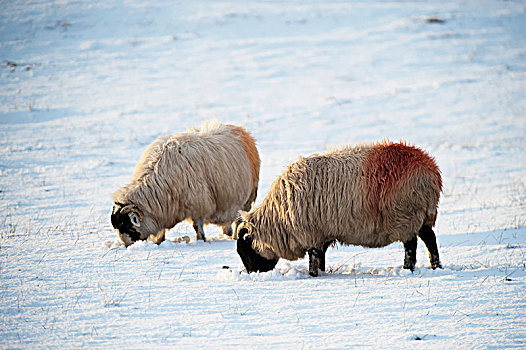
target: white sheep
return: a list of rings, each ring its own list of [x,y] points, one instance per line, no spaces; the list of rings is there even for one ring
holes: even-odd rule
[[[222,226],[224,234],[232,235],[231,225],[240,210],[249,210],[257,195],[259,177],[260,161],[254,138],[243,127],[221,124],[216,121],[211,121],[182,133],[158,138],[147,147],[136,167],[131,182],[118,190],[113,195],[114,206],[110,221],[126,247],[138,240],[150,239],[158,244],[164,240],[165,230],[186,219],[192,220],[198,239],[205,240],[203,225],[210,223]]]

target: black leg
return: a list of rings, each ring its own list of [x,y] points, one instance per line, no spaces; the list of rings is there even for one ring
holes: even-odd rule
[[[197,240],[201,240],[206,241],[204,230],[204,218],[201,217],[197,219],[193,219],[193,227],[196,232]]]
[[[230,238],[233,234],[232,228],[231,225],[232,224],[228,225],[222,226],[222,231],[223,235],[230,236]]]
[[[331,240],[333,241],[329,241],[324,244],[323,248],[323,252],[326,252],[329,246],[330,246],[335,243],[335,240]]]
[[[418,234],[425,244],[428,250],[432,269],[442,268],[439,257],[435,233],[431,227],[427,225],[423,225]]]
[[[405,250],[404,269],[408,269],[412,271],[414,271],[414,270],[416,263],[416,257],[417,241],[417,237],[416,234],[413,238],[408,241],[403,243],[404,245]]]
[[[329,246],[335,242],[336,241],[329,241],[324,244],[322,253],[321,254],[319,257],[319,269],[324,272],[326,271],[325,254]]]
[[[321,252],[321,254],[322,255],[318,256],[318,261],[319,269],[324,272],[325,272],[326,268],[325,257],[325,252]]]
[[[325,264],[324,253],[324,252],[320,250],[315,248],[312,248],[308,250],[309,260],[309,275],[313,277],[317,277],[318,275],[318,271],[321,267],[321,263],[323,260],[323,265]]]

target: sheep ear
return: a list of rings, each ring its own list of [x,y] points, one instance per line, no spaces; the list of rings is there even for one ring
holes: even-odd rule
[[[238,217],[233,223],[234,226],[233,229],[234,234],[233,238],[236,239],[237,239],[238,235],[237,233],[240,226],[244,221],[242,217]]]
[[[128,205],[122,207],[121,211],[120,209],[120,214],[125,214],[133,212],[139,216],[139,221],[142,221],[143,219],[143,214],[136,205],[132,204],[128,204]]]
[[[242,210],[239,210],[238,213],[238,219],[235,221],[242,219],[240,220],[247,221],[248,221],[248,214],[250,213]]]
[[[234,222],[234,223],[236,230],[238,226],[244,221],[242,217],[240,216],[238,216]]]
[[[122,207],[118,204],[116,204],[113,206],[113,210],[111,216],[111,220],[112,226],[116,229],[119,227],[120,223],[119,216],[121,208]]]

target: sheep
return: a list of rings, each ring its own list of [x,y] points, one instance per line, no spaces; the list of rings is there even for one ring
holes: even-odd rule
[[[260,166],[260,160],[254,138],[242,126],[224,125],[214,120],[181,133],[158,138],[146,148],[135,169],[131,182],[115,191],[113,195],[114,206],[110,219],[120,239],[126,247],[139,240],[152,240],[159,245],[164,239],[165,231],[186,219],[192,221],[198,240],[206,240],[203,225],[210,223],[222,226],[222,233],[232,236],[231,225],[240,210],[249,210],[257,195]]]
[[[342,244],[369,247],[383,247],[400,240],[405,248],[404,268],[414,271],[416,260],[417,236],[423,240],[428,249],[432,268],[441,268],[435,234],[432,228],[435,224],[439,199],[442,188],[441,173],[433,158],[420,149],[402,142],[396,144],[385,140],[378,143],[358,145],[354,147],[346,146],[331,150],[321,155],[316,154],[299,160],[291,165],[272,184],[268,194],[261,204],[250,212],[242,212],[236,221],[235,232],[238,252],[247,272],[265,272],[273,269],[280,258],[295,260],[309,254],[309,275],[316,277],[319,269],[325,271],[325,252],[331,244],[338,242]]]

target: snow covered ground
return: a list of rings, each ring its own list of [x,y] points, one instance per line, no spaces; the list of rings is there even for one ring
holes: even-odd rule
[[[434,349],[463,348],[526,348],[526,3],[522,1],[196,1],[6,1],[0,1],[0,348],[328,348],[411,348]],[[235,242],[220,237],[218,227],[206,226],[210,242],[175,243],[168,241],[158,246],[143,241],[126,249],[118,245],[109,220],[112,192],[128,181],[143,150],[155,137],[184,130],[212,117],[228,123],[243,124],[257,139],[262,161],[259,204],[273,180],[291,161],[337,144],[406,139],[433,154],[443,172],[444,190],[436,229],[444,270],[433,271],[420,241],[415,274],[402,271],[403,249],[400,243],[378,250],[339,246],[327,252],[328,273],[316,278],[307,277],[307,261],[281,261],[273,272],[247,275],[235,250]],[[186,222],[169,231],[169,238],[195,234]]]

